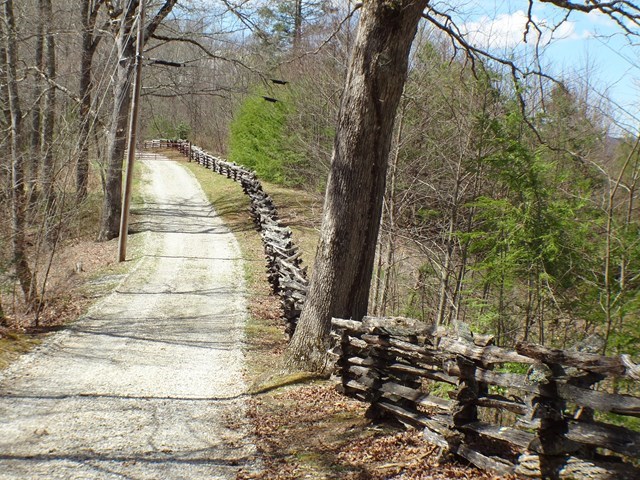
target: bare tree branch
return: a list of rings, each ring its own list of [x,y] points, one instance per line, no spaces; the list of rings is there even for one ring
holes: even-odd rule
[[[218,55],[213,52],[199,41],[189,37],[175,37],[153,34],[151,38],[166,42],[181,42],[190,44],[195,46],[204,53],[207,58],[228,62],[239,66],[249,71],[258,75],[262,78],[266,78],[264,74],[243,62],[236,59],[232,59]],[[186,61],[181,63],[187,63]]]
[[[299,60],[305,57],[305,56],[316,55],[336,37],[343,27],[353,16],[362,6],[362,3],[356,3],[353,8],[339,23],[336,27],[330,34],[315,50],[306,52],[296,56],[292,59],[288,60],[283,63],[291,63],[295,61]]]
[[[469,42],[454,20],[451,15],[434,9],[430,4],[422,16],[451,39],[455,53],[462,49],[471,63],[473,72],[476,73],[476,62],[484,59],[493,61],[507,68],[515,86],[515,94],[519,105],[523,120],[534,134],[541,144],[552,151],[564,153],[583,164],[589,164],[597,169],[611,182],[612,180],[604,169],[596,163],[574,151],[552,145],[542,137],[537,128],[532,122],[526,110],[526,102],[522,93],[522,79],[532,76],[547,79],[558,85],[562,85],[561,81],[544,72],[538,62],[535,69],[527,69],[523,68],[513,61],[494,54]],[[601,2],[589,1],[584,5],[562,0],[537,0],[543,3],[551,3],[561,8],[569,10],[562,21],[566,21],[570,12],[574,10],[583,12],[600,11],[619,23],[624,18],[640,26],[640,7],[627,1]],[[525,31],[525,39],[530,26],[536,29],[539,33],[536,45],[536,59],[539,54],[538,46],[541,32],[534,20],[532,14],[532,0],[529,5],[527,25]],[[625,31],[634,35],[639,35],[626,27]]]
[[[634,32],[625,22],[626,20],[637,27],[640,27],[640,6],[637,2],[633,2],[624,0],[618,0],[609,2],[605,2],[590,0],[580,3],[564,0],[537,0],[541,3],[549,3],[563,9],[570,11],[577,11],[587,13],[596,11],[605,14],[614,21],[629,35],[638,35],[638,32]]]
[[[178,0],[167,0],[156,14],[153,19],[150,23],[145,29],[144,36],[144,44],[152,36],[158,27],[171,11]]]
[[[58,90],[63,93],[76,104],[79,106],[82,104],[81,98],[76,95],[68,88],[52,79],[47,76],[45,72],[36,67],[29,67],[28,70],[32,71],[39,75],[52,87]],[[106,127],[99,118],[99,116],[97,112],[91,109],[90,113],[93,118],[94,122],[102,128],[106,130]]]

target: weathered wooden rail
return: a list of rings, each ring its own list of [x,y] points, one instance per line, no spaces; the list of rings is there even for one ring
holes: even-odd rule
[[[640,368],[626,356],[609,357],[577,351],[562,351],[526,343],[517,344],[515,351],[491,345],[492,338],[474,335],[462,325],[458,325],[457,332],[434,328],[415,320],[401,318],[381,319],[367,317],[362,321],[333,319],[333,333],[336,345],[332,352],[337,356],[336,373],[340,375],[344,394],[371,403],[368,413],[369,418],[391,417],[424,430],[425,439],[440,447],[443,455],[459,455],[479,467],[500,473],[547,478],[602,479],[640,479],[640,470],[631,463],[640,459],[640,432],[605,421],[602,414],[617,414],[619,418],[640,417],[640,400],[637,396],[609,393],[612,378],[623,379],[631,384],[633,391],[640,392]]]
[[[277,209],[272,199],[264,190],[255,172],[234,163],[225,161],[210,154],[187,141],[157,140],[149,140],[144,143],[144,149],[159,149],[166,148],[177,149],[188,159],[239,183],[250,200],[250,212],[262,239],[267,263],[268,279],[273,291],[281,300],[286,333],[292,335],[306,297],[308,286],[306,267],[303,268],[298,247],[293,244],[291,229],[280,222]]]

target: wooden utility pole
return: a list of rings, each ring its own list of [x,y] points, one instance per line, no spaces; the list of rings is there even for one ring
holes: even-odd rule
[[[133,96],[131,108],[128,143],[128,149],[125,185],[123,194],[121,216],[119,234],[119,262],[124,262],[126,259],[126,251],[128,232],[130,199],[131,193],[136,140],[140,95],[142,75],[142,52],[144,44],[144,36],[145,0],[140,0],[139,9],[137,35],[135,75],[133,89]]]

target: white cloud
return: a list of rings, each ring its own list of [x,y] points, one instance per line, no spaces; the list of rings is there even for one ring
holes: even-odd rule
[[[608,15],[597,10],[593,10],[586,15],[589,22],[598,27],[611,28],[618,29],[618,26],[614,20]]]
[[[527,25],[528,18],[524,11],[520,10],[509,14],[500,14],[494,18],[483,16],[479,20],[465,23],[461,29],[467,40],[480,48],[504,50],[523,44]],[[534,15],[532,19],[542,34],[537,31],[534,25],[529,25],[526,41],[533,45],[540,35],[541,44],[548,44],[551,40],[566,39],[576,39],[584,37],[576,33],[575,22],[566,21],[557,27],[549,22]]]

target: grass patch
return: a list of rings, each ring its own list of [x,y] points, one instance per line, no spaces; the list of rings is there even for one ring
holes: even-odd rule
[[[42,342],[38,336],[22,333],[9,331],[8,329],[0,328],[0,371],[6,368],[21,355],[30,351]]]

